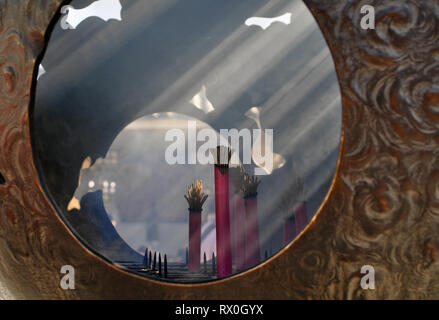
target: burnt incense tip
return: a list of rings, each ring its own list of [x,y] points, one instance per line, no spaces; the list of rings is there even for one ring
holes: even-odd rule
[[[258,187],[261,181],[255,176],[251,176],[246,173],[244,173],[243,177],[243,181],[242,185],[241,190],[245,198],[256,197],[258,192],[257,193]]]
[[[185,195],[184,196],[188,203],[190,212],[191,211],[198,212],[202,212],[202,207],[208,197],[208,195],[204,194],[203,191],[203,185],[201,181],[197,180],[194,182],[189,186],[187,194]]]
[[[210,149],[210,151],[214,158],[215,162],[215,166],[218,167],[221,173],[224,174],[226,173],[229,167],[232,152],[231,148],[223,146],[219,146],[215,149]]]
[[[242,194],[244,180],[245,170],[242,165],[240,165],[236,167],[230,167],[229,169],[231,182],[234,187],[236,193],[240,193]]]

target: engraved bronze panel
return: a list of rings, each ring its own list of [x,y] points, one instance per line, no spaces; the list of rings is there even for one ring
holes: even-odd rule
[[[36,78],[36,61],[44,49],[47,29],[61,3],[56,0],[32,0],[10,1],[0,0],[1,71],[0,82],[0,173],[3,178],[0,182],[0,281],[15,298],[53,298],[76,299],[82,298],[231,299],[237,298],[260,299],[358,299],[439,298],[438,265],[439,194],[436,179],[439,175],[438,146],[438,90],[437,86],[439,1],[375,1],[309,0],[305,1],[318,21],[331,49],[339,77],[343,96],[343,136],[337,174],[329,194],[317,215],[298,239],[268,261],[249,271],[221,281],[192,285],[165,284],[124,272],[88,251],[74,236],[60,219],[41,188],[32,155],[29,119],[33,85]],[[76,266],[76,290],[64,291],[59,286],[61,265],[70,264]],[[360,9],[366,3],[376,7],[376,31],[360,29]],[[374,265],[376,272],[376,290],[362,290],[359,285],[362,265]]]

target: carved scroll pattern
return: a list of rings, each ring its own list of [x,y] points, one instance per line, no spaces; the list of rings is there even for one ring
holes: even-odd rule
[[[28,113],[36,58],[44,48],[44,34],[61,1],[57,0],[28,0],[12,1],[0,0],[0,172],[7,182],[0,187],[0,281],[17,298],[275,298],[316,299],[439,298],[439,177],[439,1],[381,0],[377,1],[305,0],[317,19],[332,51],[340,81],[343,99],[343,140],[337,176],[324,206],[302,235],[291,245],[266,263],[248,272],[219,282],[199,285],[175,285],[159,283],[124,272],[98,258],[81,244],[60,220],[41,188],[32,155]],[[72,264],[77,271],[75,291],[64,291],[59,286],[61,265]],[[360,8],[365,4],[375,5],[377,18],[375,31],[360,29]],[[360,288],[361,269],[362,265],[374,265],[376,272],[376,290],[365,291]]]

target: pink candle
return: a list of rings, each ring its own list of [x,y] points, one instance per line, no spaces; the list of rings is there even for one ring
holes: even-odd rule
[[[258,215],[257,196],[252,196],[245,198],[245,207],[246,221],[245,226],[246,228],[245,233],[246,237],[245,244],[245,250],[246,256],[245,267],[248,268],[257,265],[260,261],[259,231]]]
[[[201,244],[201,211],[197,211],[189,210],[189,257],[188,261],[189,267],[188,265],[189,272],[198,272],[200,269]]]
[[[245,218],[245,205],[243,197],[239,193],[235,193],[234,196],[235,220],[234,219],[235,237],[235,262],[237,270],[245,270],[245,231],[246,233],[245,226],[246,221]]]
[[[306,211],[306,206],[305,202],[302,202],[295,205],[294,209],[294,213],[296,228],[296,233],[299,234],[306,226],[308,222]]]
[[[216,232],[217,254],[217,277],[223,277],[232,274],[232,259],[231,244],[230,223],[229,192],[229,178],[228,165],[215,165],[215,198],[216,220]]]

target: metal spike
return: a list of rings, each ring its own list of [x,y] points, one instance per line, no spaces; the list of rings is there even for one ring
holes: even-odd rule
[[[161,258],[161,254],[159,253],[158,267],[159,269],[159,277],[163,276],[162,275],[162,267]]]
[[[165,253],[164,258],[164,278],[167,278],[168,277],[167,262],[167,256]]]
[[[146,269],[148,266],[148,248],[147,249],[146,247],[143,261],[143,265]]]
[[[212,253],[212,271],[215,276],[216,274],[216,264],[215,255],[216,254]]]

